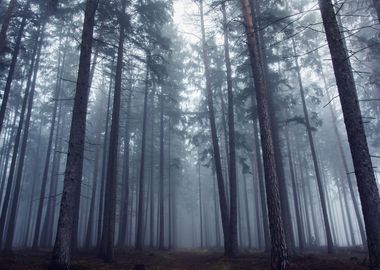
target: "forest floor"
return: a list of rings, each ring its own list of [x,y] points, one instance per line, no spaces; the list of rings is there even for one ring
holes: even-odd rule
[[[93,253],[81,253],[73,258],[73,270],[85,270],[96,269],[105,270],[134,269],[138,270],[147,269],[152,270],[171,269],[194,270],[219,270],[242,269],[269,270],[270,255],[259,252],[243,252],[235,259],[226,259],[221,251],[207,250],[201,250],[163,251],[154,250],[139,252],[131,250],[117,252],[115,263],[109,265],[104,264],[102,260],[95,257]],[[368,260],[364,253],[344,251],[333,255],[329,255],[321,253],[308,253],[292,256],[290,262],[290,269],[299,270],[368,270]],[[12,256],[0,256],[0,270],[38,270],[46,269],[50,258],[50,253],[46,251],[28,251],[24,250],[15,252]]]

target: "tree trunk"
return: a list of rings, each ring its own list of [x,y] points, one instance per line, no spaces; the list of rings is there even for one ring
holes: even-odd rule
[[[10,0],[6,11],[3,18],[2,22],[2,26],[0,32],[0,57],[2,56],[5,50],[6,44],[7,40],[6,42],[7,33],[9,25],[12,15],[13,11],[15,8],[17,4],[17,0]]]
[[[243,172],[243,176],[244,194],[244,206],[245,210],[246,220],[248,243],[248,247],[251,248],[252,248],[251,234],[251,229],[249,211],[250,213],[249,208],[248,197],[247,193],[248,193],[246,176]]]
[[[258,175],[258,182],[259,188],[262,217],[263,228],[264,236],[264,241],[265,247],[264,245],[265,252],[269,252],[271,248],[271,243],[269,226],[268,217],[268,213],[266,201],[266,193],[264,179],[264,175],[262,161],[262,156],[260,150],[260,140],[259,135],[258,124],[256,120],[253,120],[254,138],[255,141],[256,163]],[[252,99],[254,99],[253,96],[252,94]]]
[[[202,250],[204,246],[203,235],[203,220],[202,201],[202,194],[201,175],[201,164],[200,157],[198,157],[198,184],[199,208],[200,226],[200,247]]]
[[[265,76],[265,70],[260,51],[261,45],[258,38],[255,29],[254,19],[251,14],[250,4],[248,0],[241,0],[246,29],[247,38],[250,55],[252,71],[254,75],[256,95],[261,134],[261,139],[263,154],[266,183],[267,201],[270,232],[271,232],[272,249],[271,268],[277,270],[288,269],[288,253],[285,239],[285,235],[281,215],[280,197],[276,169],[276,164],[274,156],[274,149],[272,131],[272,125],[270,115],[269,107],[267,82]]]
[[[367,242],[366,235],[362,218],[359,208],[359,204],[357,198],[353,185],[351,176],[346,157],[343,149],[342,140],[340,133],[338,129],[338,123],[336,113],[331,104],[329,105],[331,118],[334,123],[334,132],[336,137],[339,155],[341,161],[346,174],[346,180],[347,180],[350,193],[352,199],[356,217],[358,224],[363,245],[366,249]],[[331,100],[331,96],[330,93],[323,70],[323,68],[320,59],[318,62],[318,66],[320,69],[324,83],[324,87],[327,95],[328,100]]]
[[[21,191],[21,184],[27,144],[29,134],[29,130],[32,111],[36,86],[36,82],[38,73],[40,60],[44,37],[45,23],[39,31],[41,31],[39,41],[39,46],[37,54],[36,63],[33,80],[30,93],[28,99],[27,112],[26,116],[22,142],[21,145],[19,157],[18,168],[15,181],[14,194],[13,194],[8,223],[8,229],[7,234],[5,240],[5,252],[12,252],[12,247],[16,224],[17,212],[19,196]],[[22,128],[22,124],[20,124],[19,128]]]
[[[61,203],[57,234],[51,262],[48,268],[52,270],[69,269],[71,260],[71,244],[74,227],[74,223],[77,193],[79,193],[82,179],[83,161],[86,125],[86,120],[89,92],[90,67],[91,61],[91,55],[93,39],[93,33],[95,21],[95,14],[98,4],[98,0],[87,0],[86,2],[84,22],[83,26],[81,48],[78,76],[75,95],[71,126],[67,159]]]
[[[99,248],[99,252],[98,256],[100,256],[102,236],[102,225],[104,209],[105,189],[105,185],[107,170],[107,155],[108,151],[107,151],[109,143],[109,129],[110,109],[111,97],[113,82],[113,78],[112,73],[114,65],[114,58],[113,56],[111,71],[109,88],[107,105],[107,109],[105,127],[105,132],[103,144],[102,165],[101,180],[100,197],[99,206],[98,221],[97,228],[98,226],[97,245]]]
[[[301,75],[300,66],[299,68],[298,57],[295,60],[297,76],[299,84],[303,110],[308,138],[312,156],[318,188],[321,204],[325,229],[326,236],[328,249],[328,253],[331,254],[335,252],[334,249],[333,239],[332,237],[330,221],[328,215],[326,201],[326,195],[324,191],[323,182],[320,174],[320,170],[315,147],[314,139],[312,133],[311,126],[308,114],[308,111],[306,103],[304,90]],[[297,54],[294,39],[292,37],[293,52],[296,57]]]
[[[142,251],[144,242],[143,228],[144,220],[143,221],[144,213],[144,184],[145,162],[146,135],[147,107],[149,90],[149,86],[150,58],[150,51],[147,56],[146,69],[145,87],[144,100],[143,123],[142,132],[141,157],[140,162],[139,187],[138,211],[135,248]]]
[[[228,252],[228,256],[232,257],[236,256],[238,252],[237,231],[237,189],[236,158],[235,139],[234,106],[234,102],[232,80],[232,72],[230,55],[229,34],[228,24],[227,20],[226,3],[222,2],[223,23],[224,33],[224,48],[227,79],[228,105],[228,133],[229,143],[228,147],[229,153],[229,171],[230,205],[230,211],[229,236],[230,244]]]
[[[344,45],[343,39],[336,18],[334,9],[331,0],[319,0],[319,4],[320,8],[332,59],[339,94],[350,147],[360,196],[367,235],[367,240],[371,269],[380,269],[380,229],[380,198],[370,155],[359,103],[353,73],[351,67],[348,61],[349,57]]]
[[[293,192],[293,198],[297,223],[299,246],[300,251],[304,251],[305,247],[305,237],[303,223],[302,215],[300,210],[300,206],[297,188],[298,184],[297,186],[294,170],[293,164],[292,153],[290,147],[288,128],[286,128],[286,138],[287,148],[288,154],[289,166],[291,177]]]
[[[159,176],[159,222],[160,220],[159,229],[160,227],[159,234],[159,249],[164,249],[164,245],[165,239],[164,234],[165,230],[164,225],[164,96],[163,92],[161,92],[160,99],[160,153]]]
[[[132,88],[128,96],[127,105],[126,122],[124,140],[124,154],[122,178],[124,182],[123,189],[124,195],[122,203],[122,215],[120,220],[119,245],[123,247],[126,243],[127,228],[127,224],[132,221],[128,218],[129,196],[129,189],[130,159],[130,124],[131,110],[132,92]]]
[[[14,49],[13,52],[10,67],[8,74],[4,91],[2,98],[2,101],[0,111],[0,133],[1,133],[3,126],[6,110],[7,106],[12,83],[16,66],[21,45],[21,42],[25,27],[27,23],[27,14],[26,14],[29,8],[29,6],[30,0],[28,0],[28,1],[25,6],[23,13],[23,17],[18,31]],[[0,51],[0,55],[1,57],[1,53]]]
[[[215,168],[217,177],[219,194],[220,209],[221,213],[224,239],[224,243],[225,255],[230,256],[229,251],[230,244],[229,233],[229,220],[228,207],[226,197],[226,193],[222,170],[220,151],[215,120],[215,114],[213,100],[213,95],[211,82],[210,78],[210,63],[208,53],[208,45],[206,41],[206,36],[204,18],[203,4],[203,0],[201,0],[200,3],[201,27],[204,69],[206,82],[207,101],[208,111],[211,133],[213,149],[213,159],[215,163]]]
[[[125,25],[121,16],[124,16],[126,7],[126,0],[122,0],[121,14],[119,20],[120,28],[116,69],[115,84],[113,102],[113,107],[108,155],[107,177],[106,188],[106,198],[104,207],[105,213],[103,221],[103,240],[104,258],[105,262],[110,263],[114,261],[114,249],[116,217],[117,176],[118,162],[118,151],[119,129],[121,94],[124,50],[125,29]]]
[[[21,134],[25,118],[25,114],[27,109],[27,103],[29,96],[33,90],[34,80],[36,76],[33,77],[33,73],[36,73],[37,71],[38,62],[39,58],[35,59],[36,57],[37,51],[40,52],[38,47],[39,43],[39,34],[36,38],[36,42],[34,45],[30,67],[28,73],[28,79],[23,100],[19,123],[16,135],[10,167],[9,171],[7,184],[6,188],[5,195],[0,218],[0,242],[2,238],[3,238],[8,210],[8,206],[10,202],[10,199],[16,166],[17,156],[19,148],[21,138]]]
[[[58,101],[60,93],[60,85],[63,67],[63,63],[61,66],[61,56],[59,51],[57,74],[57,78],[54,96],[54,104],[49,136],[46,156],[45,159],[44,168],[41,185],[41,190],[38,202],[36,223],[33,244],[33,249],[37,248],[39,241],[41,226],[43,206],[46,195],[47,182],[48,178],[49,167],[51,156],[53,139],[55,130],[58,107]]]

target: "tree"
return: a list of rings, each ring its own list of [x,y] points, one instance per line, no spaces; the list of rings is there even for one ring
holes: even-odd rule
[[[226,193],[222,170],[220,151],[215,120],[215,115],[213,97],[213,93],[211,84],[210,73],[210,66],[208,52],[209,48],[206,39],[205,24],[204,19],[203,0],[199,0],[200,10],[201,23],[202,41],[202,55],[204,67],[204,74],[206,82],[206,94],[208,111],[210,126],[212,140],[213,152],[213,160],[215,163],[215,168],[217,179],[218,184],[219,198],[222,221],[222,225],[224,237],[224,241],[225,255],[231,256],[229,246],[230,248],[229,229],[229,219],[227,202],[226,197]]]
[[[117,182],[116,178],[117,174],[118,142],[119,138],[119,128],[120,110],[121,92],[123,65],[125,30],[126,23],[125,18],[126,0],[122,0],[121,10],[119,20],[120,30],[116,68],[115,84],[114,93],[113,107],[108,156],[106,191],[105,210],[105,216],[103,226],[103,236],[102,244],[104,251],[104,258],[106,262],[112,262],[114,259],[115,224],[116,208],[116,189]]]
[[[86,0],[84,22],[83,26],[81,48],[78,76],[76,87],[73,112],[70,131],[69,146],[67,157],[67,161],[64,180],[64,185],[61,202],[57,233],[52,258],[48,269],[69,269],[71,260],[71,242],[72,238],[75,213],[75,204],[77,193],[79,192],[82,178],[83,160],[87,111],[89,91],[90,68],[94,26],[95,22],[95,15],[99,0]]]
[[[223,23],[224,31],[224,41],[225,61],[227,73],[227,82],[228,104],[228,139],[229,143],[228,147],[229,151],[229,172],[230,194],[230,219],[229,228],[230,246],[228,251],[230,256],[236,256],[238,251],[237,232],[237,191],[236,160],[235,137],[234,114],[234,98],[232,86],[232,72],[230,55],[229,34],[229,28],[227,20],[226,3],[222,2]]]
[[[380,232],[378,229],[380,226],[380,199],[370,155],[359,103],[353,72],[348,60],[349,56],[344,44],[342,33],[340,32],[333,5],[331,0],[319,0],[319,5],[330,51],[337,85],[350,147],[361,201],[367,236],[368,249],[370,260],[371,269],[380,269]]]
[[[263,62],[261,50],[261,46],[255,26],[255,21],[251,14],[250,4],[248,0],[241,0],[242,8],[245,24],[252,71],[254,76],[257,104],[261,135],[261,141],[263,154],[266,185],[269,224],[271,237],[272,249],[271,269],[288,269],[288,258],[287,249],[281,214],[280,198],[278,186],[278,180],[276,170],[276,163],[274,157],[274,149],[268,98],[268,89]]]

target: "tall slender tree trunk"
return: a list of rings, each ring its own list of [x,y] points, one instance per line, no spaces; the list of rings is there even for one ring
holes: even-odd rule
[[[359,228],[362,241],[364,247],[367,248],[367,243],[365,230],[362,217],[359,209],[359,205],[356,193],[353,186],[353,183],[347,161],[344,151],[342,141],[341,135],[338,129],[338,125],[337,116],[335,111],[331,104],[329,105],[331,118],[334,123],[333,127],[337,142],[339,156],[346,174],[346,178],[348,185],[353,204],[357,221]],[[327,96],[328,100],[331,100],[331,96],[328,87],[325,75],[323,71],[323,67],[320,60],[318,62],[318,66],[321,72],[324,84],[324,86]]]
[[[33,175],[31,179],[32,186],[27,213],[26,223],[27,222],[25,232],[26,230],[26,234],[24,242],[24,246],[26,247],[28,246],[29,234],[32,221],[33,213],[33,208],[35,193],[35,185],[38,175],[39,170],[35,169],[33,172]],[[41,147],[41,143],[42,125],[40,125],[39,130],[38,140],[36,154],[38,156],[40,152]],[[34,168],[38,168],[39,160],[35,159],[34,164]]]
[[[246,220],[248,243],[248,247],[251,248],[252,248],[251,229],[249,211],[250,213],[249,208],[248,197],[247,193],[248,193],[246,176],[243,172],[243,176],[244,194],[244,204]]]
[[[90,248],[92,244],[93,235],[94,231],[95,219],[94,220],[95,215],[95,211],[96,193],[98,183],[99,165],[100,156],[101,148],[100,150],[101,141],[100,120],[98,123],[97,141],[97,145],[95,151],[95,156],[93,172],[92,177],[93,182],[92,185],[92,190],[90,206],[90,210],[88,219],[86,236],[85,241],[85,246],[86,248]]]
[[[6,45],[7,32],[9,27],[9,25],[13,12],[17,5],[17,0],[10,0],[6,11],[2,20],[2,24],[0,32],[0,58],[4,52]]]
[[[201,0],[200,3],[201,27],[202,37],[203,59],[206,84],[206,94],[208,110],[212,141],[213,149],[213,159],[215,163],[215,167],[217,178],[218,184],[219,198],[220,208],[222,220],[222,224],[224,239],[224,243],[225,255],[230,256],[229,251],[230,244],[229,229],[229,221],[228,206],[226,198],[226,191],[223,177],[221,161],[219,144],[218,140],[216,124],[215,119],[215,114],[213,100],[213,94],[211,82],[210,67],[210,63],[208,53],[209,48],[206,39],[203,5],[203,0]]]
[[[126,243],[127,230],[128,226],[127,225],[132,221],[128,218],[129,198],[129,189],[130,183],[129,185],[130,163],[130,127],[131,109],[131,105],[133,90],[131,89],[128,95],[127,105],[126,122],[124,140],[124,154],[122,178],[123,179],[124,195],[122,203],[122,215],[120,220],[119,245],[123,247]]]
[[[226,3],[222,2],[223,23],[224,31],[224,45],[225,61],[227,73],[227,81],[228,103],[228,138],[229,146],[228,144],[229,156],[229,167],[230,211],[229,236],[230,244],[228,252],[228,255],[232,257],[236,256],[238,252],[237,231],[237,187],[236,158],[235,139],[234,106],[234,102],[232,80],[232,72],[230,55],[229,34],[229,28],[227,20]]]
[[[104,260],[109,263],[114,261],[114,249],[116,217],[116,200],[118,159],[119,124],[120,120],[121,89],[122,85],[123,62],[125,31],[124,17],[127,2],[123,0],[119,20],[120,31],[119,35],[118,52],[116,68],[115,85],[114,91],[113,106],[108,156],[106,191],[106,198],[104,207],[106,215],[104,214],[103,233]]]
[[[23,37],[25,27],[27,23],[27,14],[26,14],[29,8],[29,6],[30,0],[28,0],[25,6],[21,23],[18,31],[14,49],[13,52],[10,67],[8,74],[4,91],[2,98],[2,101],[0,109],[0,135],[2,130],[6,111],[7,106],[12,83],[16,66],[20,50],[22,37]],[[0,57],[1,55],[1,50],[0,52]]]
[[[200,234],[200,247],[202,250],[204,246],[203,235],[203,220],[202,201],[202,193],[201,174],[201,166],[200,157],[198,157],[198,188],[199,204],[199,208]]]
[[[256,156],[256,164],[258,175],[258,183],[259,187],[262,218],[264,237],[264,245],[265,252],[269,252],[271,248],[271,243],[269,226],[268,217],[268,213],[266,201],[266,194],[263,167],[262,160],[262,156],[260,150],[260,140],[259,135],[258,124],[256,120],[253,120],[254,139]],[[252,94],[252,99],[254,99],[253,96]]]
[[[100,256],[101,251],[102,233],[102,226],[104,222],[103,219],[104,208],[105,190],[105,183],[107,171],[107,155],[108,151],[107,151],[109,143],[109,125],[111,102],[111,97],[113,82],[113,78],[112,73],[114,65],[114,58],[113,56],[112,65],[110,79],[109,89],[107,103],[107,109],[105,127],[105,133],[103,143],[102,163],[101,182],[99,207],[97,230],[98,231],[97,240],[97,245],[99,248],[99,252],[98,256]]]
[[[83,161],[86,125],[86,120],[89,92],[90,69],[94,27],[95,23],[95,15],[98,4],[98,0],[87,0],[86,2],[80,55],[78,76],[76,88],[70,133],[68,152],[60,210],[57,234],[54,247],[52,259],[49,266],[50,270],[65,270],[70,267],[71,257],[71,244],[74,228],[74,224],[77,192],[79,193],[82,179]]]
[[[155,95],[156,94],[152,93],[151,108],[151,138],[150,165],[150,217],[149,219],[150,223],[149,234],[150,248],[154,248],[154,208],[155,210],[154,202],[154,133],[155,135],[154,128],[155,116],[154,109],[155,111],[154,99]]]
[[[55,128],[58,108],[58,100],[60,93],[60,86],[61,78],[60,78],[62,74],[61,69],[63,69],[63,65],[61,65],[61,55],[59,51],[57,70],[57,78],[55,90],[54,95],[54,103],[52,116],[51,121],[50,131],[48,141],[47,151],[45,159],[44,168],[41,185],[41,189],[40,196],[38,202],[36,223],[33,244],[33,248],[37,248],[39,241],[41,228],[42,216],[43,207],[46,194],[48,175],[50,165],[52,148]]]
[[[331,227],[326,203],[326,195],[324,191],[323,182],[320,174],[320,170],[316,152],[315,145],[308,113],[303,85],[300,69],[298,61],[298,57],[295,60],[297,76],[300,90],[303,111],[305,119],[306,128],[313,161],[317,183],[321,204],[325,229],[328,251],[329,254],[334,253],[334,245],[331,231]],[[295,56],[297,55],[294,38],[292,38],[293,51]]]
[[[143,119],[142,135],[141,154],[140,163],[139,184],[138,207],[137,225],[136,232],[136,237],[135,248],[142,251],[144,243],[143,227],[144,221],[144,190],[145,156],[146,141],[147,113],[147,108],[149,89],[149,84],[150,62],[151,60],[150,55],[150,51],[147,56],[145,86],[144,100]]]
[[[380,198],[373,167],[370,155],[359,103],[354,77],[350,64],[348,61],[349,57],[344,45],[343,37],[338,25],[333,5],[331,0],[319,0],[319,4],[321,11],[324,26],[333,64],[339,94],[350,147],[360,196],[367,235],[368,250],[370,259],[371,269],[380,269],[380,229]]]
[[[24,123],[25,119],[25,115],[27,108],[27,103],[29,96],[33,90],[34,80],[33,74],[37,73],[37,69],[38,63],[39,58],[35,59],[37,54],[39,53],[39,38],[40,40],[39,33],[36,38],[36,42],[34,45],[30,67],[28,73],[28,79],[23,100],[19,123],[13,148],[13,152],[9,171],[7,184],[3,203],[0,218],[0,241],[1,241],[5,232],[5,227],[8,210],[10,199],[14,178],[16,168],[17,154],[18,154],[21,137],[22,130]]]
[[[277,270],[288,269],[288,254],[283,224],[281,216],[281,211],[280,198],[276,168],[276,162],[274,156],[274,150],[272,130],[272,126],[269,108],[268,93],[268,87],[265,75],[265,69],[263,63],[261,51],[261,45],[255,29],[255,23],[251,11],[249,0],[241,0],[249,50],[251,62],[252,72],[254,74],[256,95],[261,135],[261,139],[263,154],[266,183],[267,200],[268,210],[269,224],[271,235],[272,249],[271,268]]]
[[[164,236],[165,231],[164,224],[164,94],[165,93],[161,92],[160,97],[160,153],[159,176],[159,229],[159,247],[160,249],[164,249],[165,235]]]
[[[27,111],[24,128],[23,137],[21,145],[18,164],[18,168],[15,180],[14,195],[13,193],[12,199],[9,218],[8,223],[8,229],[7,234],[5,240],[5,252],[12,252],[12,247],[16,224],[18,202],[21,190],[21,184],[26,151],[30,124],[35,92],[36,87],[36,83],[39,67],[41,52],[43,45],[45,27],[45,23],[39,31],[41,31],[39,41],[39,46],[37,54],[36,63],[33,80],[30,93],[28,99]],[[19,126],[22,127],[22,125]]]
[[[304,227],[302,216],[300,209],[300,206],[298,194],[296,179],[294,171],[293,162],[292,152],[291,151],[289,139],[288,128],[286,128],[286,139],[288,155],[290,173],[291,175],[291,179],[293,191],[293,198],[295,209],[295,210],[297,225],[298,232],[299,246],[300,251],[304,251],[305,247],[305,240]]]

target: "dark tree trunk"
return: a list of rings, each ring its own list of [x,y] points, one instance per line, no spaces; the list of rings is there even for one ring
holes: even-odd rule
[[[52,245],[53,235],[53,230],[55,211],[57,195],[58,177],[59,172],[60,156],[60,151],[62,147],[62,141],[59,137],[63,135],[62,132],[64,124],[64,120],[61,124],[62,112],[62,104],[60,104],[58,109],[57,128],[55,138],[55,144],[54,149],[52,166],[50,178],[50,188],[48,202],[45,219],[42,231],[44,232],[41,241],[41,246],[49,247]],[[63,78],[67,46],[66,42],[62,59],[62,65],[59,60],[57,75],[57,92],[54,98],[56,103],[58,98],[60,98],[60,94],[62,82],[61,78]],[[59,58],[60,61],[60,55]],[[57,106],[57,104],[54,105]],[[56,110],[56,108],[53,109]]]
[[[265,247],[264,245],[265,252],[269,252],[271,248],[271,243],[269,226],[268,217],[268,213],[266,201],[266,195],[264,179],[264,175],[262,163],[262,156],[260,150],[260,140],[259,135],[258,124],[256,120],[253,120],[254,137],[255,143],[256,160],[256,164],[258,175],[258,181],[262,214],[262,218],[264,237],[264,241]],[[252,94],[252,102],[254,98]]]
[[[141,156],[140,162],[139,185],[138,206],[138,210],[136,234],[136,240],[135,247],[138,251],[143,249],[144,239],[143,231],[144,217],[144,184],[145,162],[146,135],[147,107],[149,90],[149,86],[150,58],[150,52],[147,56],[146,71],[144,101],[143,122],[142,133]]]
[[[230,212],[229,235],[230,245],[228,251],[228,255],[232,257],[236,256],[238,252],[237,231],[237,187],[236,158],[235,139],[234,106],[234,102],[232,80],[232,72],[230,55],[229,34],[228,24],[227,20],[226,3],[222,2],[223,21],[224,33],[224,48],[227,79],[228,105],[228,133],[229,143],[228,147],[229,153],[229,171],[230,205]]]
[[[251,231],[250,219],[249,212],[250,212],[249,209],[248,197],[247,193],[248,193],[246,176],[243,172],[243,176],[244,194],[244,204],[246,220],[248,243],[248,247],[251,248],[252,248]],[[257,194],[256,195],[257,197]]]
[[[305,238],[302,215],[300,210],[300,206],[297,187],[296,179],[294,171],[292,154],[290,146],[288,130],[288,127],[286,130],[286,139],[288,155],[290,173],[291,175],[291,179],[293,191],[293,198],[295,209],[295,210],[297,225],[298,232],[299,246],[300,251],[304,251],[305,247]]]
[[[154,179],[153,181],[154,175],[154,137],[155,131],[154,133],[155,107],[154,102],[155,92],[155,88],[152,94],[151,107],[151,138],[150,165],[150,219],[149,217],[150,223],[149,236],[150,244],[150,248],[154,248],[154,209]]]
[[[121,10],[119,21],[120,28],[116,69],[115,84],[113,102],[113,107],[108,155],[106,191],[104,210],[103,237],[102,243],[104,255],[104,260],[109,263],[114,260],[115,222],[116,224],[116,195],[117,185],[118,153],[119,129],[120,111],[121,93],[124,49],[125,27],[122,16],[124,16],[126,7],[126,0],[123,0]]]
[[[26,14],[29,8],[29,6],[30,0],[26,3],[23,13],[24,12],[22,20],[18,31],[14,49],[13,52],[10,67],[8,74],[4,91],[2,97],[2,101],[0,111],[0,135],[2,130],[4,122],[5,115],[12,83],[16,66],[21,45],[21,42],[25,27],[27,23],[27,14]],[[0,55],[1,57],[1,53],[0,51]]]
[[[122,174],[123,184],[123,189],[124,195],[122,203],[122,215],[120,219],[119,245],[123,247],[126,243],[127,230],[128,226],[127,225],[132,221],[128,219],[129,197],[129,189],[130,159],[130,125],[131,109],[132,93],[132,88],[128,96],[127,105],[126,122],[124,140],[124,151],[123,170]]]
[[[88,219],[86,236],[85,241],[85,248],[89,248],[92,246],[92,242],[94,230],[95,221],[94,216],[95,218],[95,212],[96,192],[98,183],[99,165],[100,156],[101,148],[100,150],[101,141],[100,120],[98,123],[97,141],[97,145],[95,151],[95,158],[92,178],[93,182],[90,206],[90,210]]]
[[[33,80],[30,93],[28,99],[27,112],[26,116],[22,142],[21,145],[18,164],[18,168],[16,176],[15,181],[14,193],[12,197],[12,201],[10,210],[10,214],[8,222],[8,229],[7,234],[5,240],[5,252],[12,252],[12,247],[16,224],[17,210],[18,206],[18,202],[21,190],[21,184],[24,164],[29,133],[30,124],[35,92],[36,87],[36,83],[39,67],[41,52],[43,44],[44,36],[45,25],[43,25],[42,29],[37,31],[41,31],[40,35],[39,44],[36,61]],[[19,128],[22,128],[22,124],[20,124]]]
[[[248,0],[241,0],[246,29],[247,38],[250,55],[252,71],[254,75],[258,112],[261,134],[261,140],[263,153],[267,198],[269,225],[271,234],[272,248],[271,268],[277,270],[288,269],[288,253],[285,239],[285,235],[281,215],[280,197],[276,169],[276,162],[274,156],[274,150],[272,130],[272,126],[269,108],[268,88],[265,76],[265,69],[263,63],[261,51],[261,45],[255,29],[254,19],[251,14],[250,4]]]
[[[33,208],[35,193],[35,184],[32,184],[32,188],[30,196],[28,208],[26,221],[27,223],[25,231],[26,231],[26,235],[24,241],[24,246],[27,247],[29,238],[30,229],[32,221],[33,213]],[[40,125],[39,129],[38,142],[37,146],[36,155],[38,156],[40,152],[41,144],[42,125]],[[31,183],[36,183],[38,175],[39,170],[35,169],[33,173],[33,175],[31,179]],[[34,164],[34,168],[38,168],[39,160],[35,159]]]
[[[203,0],[200,3],[201,27],[202,37],[203,59],[205,72],[207,99],[208,113],[210,125],[212,141],[213,149],[213,159],[215,163],[215,168],[217,177],[219,194],[220,210],[221,212],[224,241],[225,255],[230,256],[229,251],[230,244],[229,233],[229,220],[228,207],[226,197],[226,191],[223,177],[221,161],[219,144],[218,140],[216,124],[215,119],[215,114],[213,100],[213,96],[210,73],[210,63],[208,53],[209,48],[206,39],[203,5]]]
[[[331,0],[319,0],[319,4],[325,29],[333,64],[339,94],[350,147],[360,196],[367,235],[367,240],[371,269],[380,269],[380,229],[380,199],[366,137],[353,74],[350,64],[348,61],[349,57],[344,45],[342,34],[339,29],[334,10]]]
[[[54,96],[54,104],[52,116],[51,121],[50,132],[48,142],[47,151],[45,159],[44,168],[41,185],[41,190],[38,202],[36,222],[34,238],[33,243],[33,248],[37,248],[39,244],[40,233],[41,229],[42,214],[44,202],[46,196],[46,192],[48,176],[50,162],[51,158],[52,146],[56,122],[58,107],[58,100],[60,93],[60,85],[63,67],[61,64],[61,58],[60,53],[58,59],[57,77],[56,86]]]
[[[52,270],[69,269],[71,260],[71,244],[74,227],[75,211],[76,207],[76,199],[80,190],[82,175],[86,125],[86,120],[89,92],[90,67],[91,61],[91,55],[93,39],[93,33],[95,22],[95,14],[98,4],[98,0],[87,0],[86,2],[81,47],[78,76],[75,95],[70,134],[66,167],[64,179],[64,184],[61,202],[57,234],[52,259],[48,268]]]
[[[165,238],[164,234],[165,230],[164,225],[164,96],[163,92],[161,92],[160,97],[160,153],[159,176],[159,222],[160,220],[159,229],[159,246],[160,250],[165,248],[164,241],[165,243]]]
[[[303,85],[301,75],[300,66],[299,68],[298,57],[295,61],[296,67],[297,77],[298,79],[301,97],[303,110],[308,138],[312,156],[318,188],[321,204],[325,229],[326,236],[328,249],[328,253],[334,253],[334,247],[332,235],[330,222],[327,210],[326,199],[326,195],[324,191],[323,182],[320,174],[320,170],[316,152],[315,145],[308,113]],[[292,42],[294,55],[297,55],[294,39],[292,39]]]
[[[23,100],[19,123],[13,148],[13,152],[9,171],[7,184],[6,188],[5,195],[0,218],[0,241],[1,241],[5,232],[5,227],[8,210],[14,177],[16,166],[17,156],[19,148],[21,137],[22,130],[25,118],[25,114],[27,109],[27,103],[29,96],[35,86],[35,82],[36,74],[34,77],[33,74],[37,73],[37,69],[38,65],[39,57],[36,58],[36,53],[39,56],[40,51],[39,42],[39,34],[36,38],[36,42],[33,49],[32,58],[30,66],[28,73],[28,79]]]
[[[7,33],[12,15],[13,12],[16,7],[17,3],[17,0],[10,0],[6,11],[3,18],[2,22],[2,26],[0,32],[0,58],[4,52],[6,45],[7,40],[6,42]]]
[[[102,229],[104,208],[105,190],[105,183],[107,171],[107,155],[108,151],[107,151],[109,143],[109,129],[110,109],[111,97],[113,82],[113,78],[112,74],[114,63],[114,57],[113,57],[110,80],[107,105],[107,109],[105,127],[105,132],[103,144],[102,164],[101,181],[99,207],[97,230],[98,230],[97,241],[97,245],[99,248],[99,256],[100,256],[102,236]]]
[[[200,157],[198,157],[198,188],[199,204],[199,208],[200,226],[200,247],[202,250],[204,246],[203,235],[203,220],[202,201],[202,193],[201,174],[201,164]]]
[[[332,105],[329,105],[331,118],[334,123],[334,132],[336,137],[339,155],[341,161],[344,169],[347,176],[345,177],[347,181],[355,212],[358,224],[363,245],[366,249],[367,242],[366,235],[362,218],[359,208],[359,204],[357,198],[353,185],[353,180],[352,180],[346,157],[343,148],[341,135],[338,129],[338,124],[336,112],[334,110]],[[322,75],[324,86],[327,96],[328,100],[331,100],[331,97],[323,70],[322,64],[319,59],[318,65]]]

